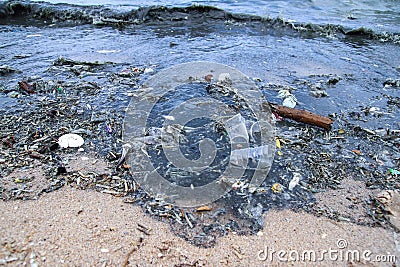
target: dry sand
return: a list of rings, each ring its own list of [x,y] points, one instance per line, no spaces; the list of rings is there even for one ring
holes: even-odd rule
[[[345,222],[336,222],[324,217],[319,217],[303,212],[296,212],[288,210],[266,212],[264,230],[253,236],[240,236],[233,233],[218,239],[216,247],[205,249],[194,246],[173,234],[167,224],[153,219],[142,211],[140,207],[125,203],[122,199],[90,190],[79,190],[67,186],[57,191],[43,195],[37,200],[0,202],[0,230],[1,234],[0,265],[17,266],[124,266],[125,262],[129,266],[264,266],[268,265],[285,266],[289,263],[280,261],[276,252],[271,256],[271,252],[282,250],[288,252],[281,258],[288,259],[290,254],[295,259],[299,253],[299,258],[304,254],[308,258],[302,261],[290,261],[290,265],[299,266],[319,265],[324,266],[392,266],[392,263],[379,263],[373,261],[377,255],[398,255],[400,238],[391,230],[362,226]],[[316,263],[309,261],[310,251],[315,251],[317,259],[321,258],[324,250],[331,251],[331,255],[325,252],[323,261]],[[351,261],[352,256],[346,256],[350,252],[360,253],[360,262]],[[150,228],[148,236],[138,230],[138,223]],[[265,253],[259,253],[267,248],[269,257],[264,261],[258,259],[265,257]],[[362,256],[365,251],[371,251],[370,261]],[[338,248],[344,241],[348,245],[342,249]]]

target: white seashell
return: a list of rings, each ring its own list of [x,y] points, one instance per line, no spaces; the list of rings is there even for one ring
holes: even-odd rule
[[[59,146],[63,148],[74,147],[79,147],[83,145],[84,143],[84,139],[80,136],[76,134],[65,134],[60,137],[58,141]]]

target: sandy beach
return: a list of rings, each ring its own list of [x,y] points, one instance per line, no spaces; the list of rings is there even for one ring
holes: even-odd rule
[[[173,234],[169,225],[152,218],[139,207],[123,202],[123,198],[119,198],[91,190],[79,190],[68,186],[54,192],[42,195],[38,200],[0,202],[1,215],[0,220],[1,235],[0,264],[6,266],[269,266],[394,266],[392,262],[377,262],[383,254],[389,261],[388,255],[399,256],[399,236],[394,231],[376,227],[367,227],[345,222],[337,222],[326,218],[289,210],[277,211],[273,210],[264,214],[264,229],[255,235],[241,236],[233,232],[217,240],[215,247],[206,249],[194,246]],[[144,226],[147,234],[140,231]]]

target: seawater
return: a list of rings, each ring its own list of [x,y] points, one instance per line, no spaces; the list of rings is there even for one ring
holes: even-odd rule
[[[114,0],[103,1],[93,0],[50,0],[49,3],[66,3],[76,5],[101,5],[113,8],[122,8],[129,9],[150,6],[184,7],[192,5],[207,5],[214,6],[235,13],[250,14],[274,18],[279,17],[303,23],[324,24],[332,24],[341,25],[352,28],[363,27],[369,28],[377,31],[400,32],[400,4],[398,0],[340,0],[336,1],[314,0],[277,0],[263,1],[257,0],[243,1],[218,1],[214,0],[210,1],[188,1],[176,0],[164,1]]]

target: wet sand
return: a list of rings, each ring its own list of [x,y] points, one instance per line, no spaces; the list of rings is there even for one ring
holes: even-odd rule
[[[348,266],[392,266],[392,263],[373,262],[377,255],[399,255],[400,247],[396,247],[400,240],[394,231],[376,227],[367,227],[345,222],[339,222],[305,213],[287,210],[266,212],[264,230],[253,236],[240,236],[232,232],[226,236],[218,239],[215,247],[206,249],[194,246],[173,234],[167,224],[153,219],[136,206],[126,203],[122,199],[90,190],[80,190],[66,186],[59,190],[43,195],[37,200],[20,201],[0,201],[2,213],[0,217],[1,238],[0,257],[0,265],[13,266],[122,266],[195,266],[259,266],[271,264],[277,266],[285,266],[289,263],[282,260],[289,260],[291,266],[327,265]],[[315,251],[316,263],[308,258],[301,260],[301,256],[307,251]],[[347,256],[349,251],[359,251],[360,261],[354,261],[351,255]],[[138,230],[138,223],[148,228],[147,235]],[[365,251],[370,251],[371,262],[362,256]],[[331,255],[323,254],[324,250],[336,252]],[[277,257],[280,250],[285,251],[281,259]],[[297,254],[291,251],[297,251],[300,260],[296,261]],[[346,246],[342,250],[337,246]]]

